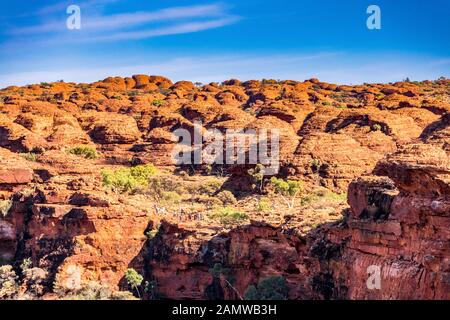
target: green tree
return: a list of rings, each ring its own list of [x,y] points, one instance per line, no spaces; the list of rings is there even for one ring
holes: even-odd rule
[[[264,279],[259,282],[257,286],[252,285],[248,287],[244,295],[246,300],[286,300],[288,296],[289,290],[286,284],[285,278],[281,276],[273,276]]]
[[[302,191],[302,184],[300,181],[290,180],[285,180],[274,177],[272,177],[270,182],[276,194],[280,195],[280,197],[284,200],[290,210],[294,207],[296,198]]]
[[[138,273],[135,269],[129,268],[125,273],[125,278],[129,286],[137,292],[139,298],[141,298],[139,288],[141,285],[144,279],[143,276]]]

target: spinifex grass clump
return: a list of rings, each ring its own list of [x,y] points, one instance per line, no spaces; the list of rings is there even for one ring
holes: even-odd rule
[[[70,149],[67,151],[71,154],[84,157],[84,158],[93,160],[97,158],[98,155],[97,154],[96,149],[90,146],[84,145],[82,146],[77,146]]]
[[[101,172],[103,184],[106,187],[110,188],[115,191],[122,192],[128,192],[132,193],[138,191],[138,190],[147,188],[149,184],[149,178],[154,175],[157,171],[153,164],[148,164],[144,165],[141,165],[129,168],[123,168],[115,170],[104,170]]]
[[[228,207],[222,207],[224,208],[219,208],[217,209],[213,212],[209,214],[209,218],[215,220],[219,221],[220,223],[226,227],[239,224],[243,222],[248,219],[248,215],[245,213],[235,209],[236,208]]]

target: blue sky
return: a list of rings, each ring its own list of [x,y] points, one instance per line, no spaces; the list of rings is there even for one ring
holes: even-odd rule
[[[67,1],[57,0],[23,1],[0,1],[0,87],[61,80],[80,82],[90,82],[117,75],[128,76],[136,73],[165,75],[173,79],[206,82],[237,78],[245,80],[266,78],[302,80],[315,77],[327,82],[356,84],[366,82],[394,82],[408,77],[413,80],[435,79],[441,76],[450,77],[450,1],[446,0],[340,0],[259,0],[204,0],[200,1],[174,0],[95,0]],[[370,30],[366,27],[367,7],[376,3],[381,9],[382,30]],[[81,30],[67,30],[66,25],[67,15],[66,8],[73,3],[81,8]]]

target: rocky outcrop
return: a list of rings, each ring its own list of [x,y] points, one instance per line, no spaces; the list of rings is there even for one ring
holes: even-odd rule
[[[450,227],[449,96],[439,94],[448,89],[448,80],[422,84],[398,83],[391,85],[338,86],[313,79],[304,82],[267,80],[241,82],[237,80],[201,85],[183,81],[175,83],[161,76],[138,75],[128,78],[113,77],[91,84],[72,84],[58,83],[6,88],[0,94],[0,262],[13,264],[17,269],[24,258],[31,258],[34,266],[47,270],[45,293],[52,292],[54,282],[73,291],[92,279],[116,288],[127,288],[123,276],[126,269],[135,267],[154,288],[147,298],[163,297],[175,299],[240,299],[248,287],[268,277],[281,275],[285,278],[290,299],[449,299]],[[226,228],[196,217],[203,213],[179,210],[169,214],[146,194],[122,194],[106,189],[102,183],[102,171],[151,162],[168,174],[174,170],[172,154],[176,141],[171,133],[180,127],[192,132],[196,121],[202,121],[205,130],[279,130],[281,177],[303,181],[306,192],[321,186],[337,192],[348,191],[348,207],[341,221],[317,224],[306,234],[294,223],[303,219],[303,212],[285,212],[281,207],[275,216],[260,211],[255,219],[238,227]],[[249,195],[254,182],[248,174],[249,166],[232,165],[215,170],[230,179],[223,185],[248,198],[239,199],[242,210],[260,199]],[[189,182],[208,172],[205,166],[181,167]],[[96,153],[95,157],[84,157],[71,149],[78,146],[88,147]],[[374,279],[379,271],[380,289]],[[324,208],[316,208],[319,217]]]
[[[350,208],[345,219],[338,223],[324,225],[303,237],[291,233],[292,231],[256,222],[213,237],[199,230],[191,230],[167,224],[162,225],[157,236],[149,241],[143,253],[147,263],[146,273],[150,280],[156,282],[162,295],[176,299],[195,299],[218,298],[237,299],[242,296],[248,287],[267,277],[278,275],[285,277],[289,290],[289,299],[449,299],[450,285],[450,236],[449,232],[450,216],[449,180],[444,180],[450,169],[447,158],[439,159],[440,149],[419,144],[408,146],[394,154],[387,160],[379,163],[375,172],[386,176],[365,176],[350,183],[348,197]],[[229,272],[215,280],[210,269],[217,264]],[[374,279],[379,275],[379,287]]]

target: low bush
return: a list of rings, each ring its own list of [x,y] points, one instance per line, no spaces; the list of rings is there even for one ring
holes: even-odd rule
[[[38,161],[37,160],[37,154],[30,152],[28,153],[20,153],[20,156],[26,160],[34,162]]]
[[[182,184],[181,179],[171,175],[160,174],[149,177],[148,182],[147,190],[147,194],[157,201],[169,201],[177,199],[181,199],[180,195],[186,192],[185,188]]]
[[[139,190],[143,190],[149,186],[149,180],[158,170],[151,164],[147,164],[145,165],[140,165],[135,167],[127,168],[123,168],[116,170],[104,170],[101,172],[103,185],[116,191],[123,192],[135,192]]]
[[[19,285],[17,282],[17,276],[12,266],[10,265],[0,266],[0,300],[7,299],[13,299],[18,293]]]
[[[262,212],[269,212],[272,208],[272,206],[269,200],[265,198],[259,200],[257,207],[257,211]]]
[[[285,278],[281,276],[273,276],[264,279],[259,282],[257,286],[252,285],[248,287],[244,295],[245,300],[287,300],[288,296],[289,290],[286,284]]]
[[[245,221],[249,219],[247,214],[236,209],[231,207],[224,207],[222,208],[218,208],[208,215],[210,219],[216,220],[226,227],[228,227],[234,225],[240,224]]]
[[[0,200],[0,215],[4,217],[6,217],[9,212],[10,208],[11,209],[13,202],[10,200]]]
[[[374,124],[372,127],[372,131],[381,131],[382,128],[380,124]]]
[[[274,177],[271,177],[270,183],[276,194],[280,195],[281,198],[285,201],[287,205],[290,209],[294,207],[296,198],[298,194],[302,192],[302,182],[293,180],[285,180]]]
[[[225,190],[220,192],[219,192],[216,197],[225,205],[233,205],[237,203],[237,201],[235,197],[232,192],[228,191],[229,190]]]
[[[222,182],[217,179],[218,180],[215,179],[208,181],[201,185],[198,189],[199,190],[190,190],[191,192],[195,192],[197,191],[202,194],[213,195],[217,193],[221,188],[222,186]]]
[[[156,99],[152,101],[152,105],[155,106],[160,107],[158,106],[162,106],[164,105],[164,101],[160,99]]]
[[[84,157],[84,158],[93,160],[98,158],[96,157],[98,157],[96,149],[90,146],[78,146],[70,149],[67,151],[71,154]]]

